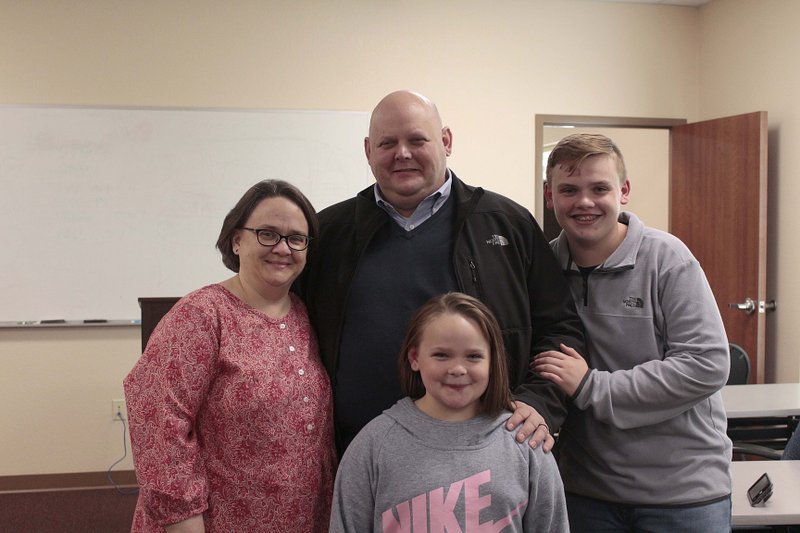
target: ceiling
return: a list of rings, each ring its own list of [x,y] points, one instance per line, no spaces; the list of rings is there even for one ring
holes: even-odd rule
[[[709,3],[713,0],[603,0],[606,1],[624,3],[656,4],[669,5],[685,6],[698,7]]]

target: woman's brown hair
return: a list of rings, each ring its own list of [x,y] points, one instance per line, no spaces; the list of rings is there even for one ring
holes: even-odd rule
[[[297,205],[303,213],[308,225],[311,240],[308,250],[308,259],[316,246],[315,242],[319,234],[319,224],[315,209],[303,193],[295,186],[285,181],[279,180],[264,180],[251,187],[241,198],[225,218],[216,245],[222,255],[224,265],[231,270],[238,273],[240,267],[239,256],[233,253],[232,245],[235,234],[246,222],[257,205],[266,198],[283,197]]]

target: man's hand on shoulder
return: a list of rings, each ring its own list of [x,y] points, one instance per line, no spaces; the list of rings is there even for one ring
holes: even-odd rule
[[[511,407],[514,412],[507,422],[506,427],[510,432],[519,427],[515,438],[519,442],[524,442],[527,438],[531,448],[535,448],[542,443],[542,448],[545,453],[549,452],[553,447],[555,442],[544,419],[535,409],[523,402],[517,400],[512,402]]]

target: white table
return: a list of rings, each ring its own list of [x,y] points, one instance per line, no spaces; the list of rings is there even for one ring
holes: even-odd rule
[[[763,384],[727,385],[722,388],[722,396],[728,418],[786,417],[800,415],[800,383],[781,383],[779,384]]]
[[[731,465],[731,471],[733,480],[732,491],[732,525],[737,526],[772,525],[792,525],[800,524],[800,461],[777,461],[734,461]],[[751,508],[747,496],[747,490],[765,471],[773,482],[773,493],[770,499],[765,503]]]

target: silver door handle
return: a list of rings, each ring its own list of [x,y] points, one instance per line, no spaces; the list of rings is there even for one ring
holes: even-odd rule
[[[756,302],[749,297],[742,303],[732,303],[728,304],[730,308],[735,308],[743,311],[747,314],[753,313],[756,309]]]

